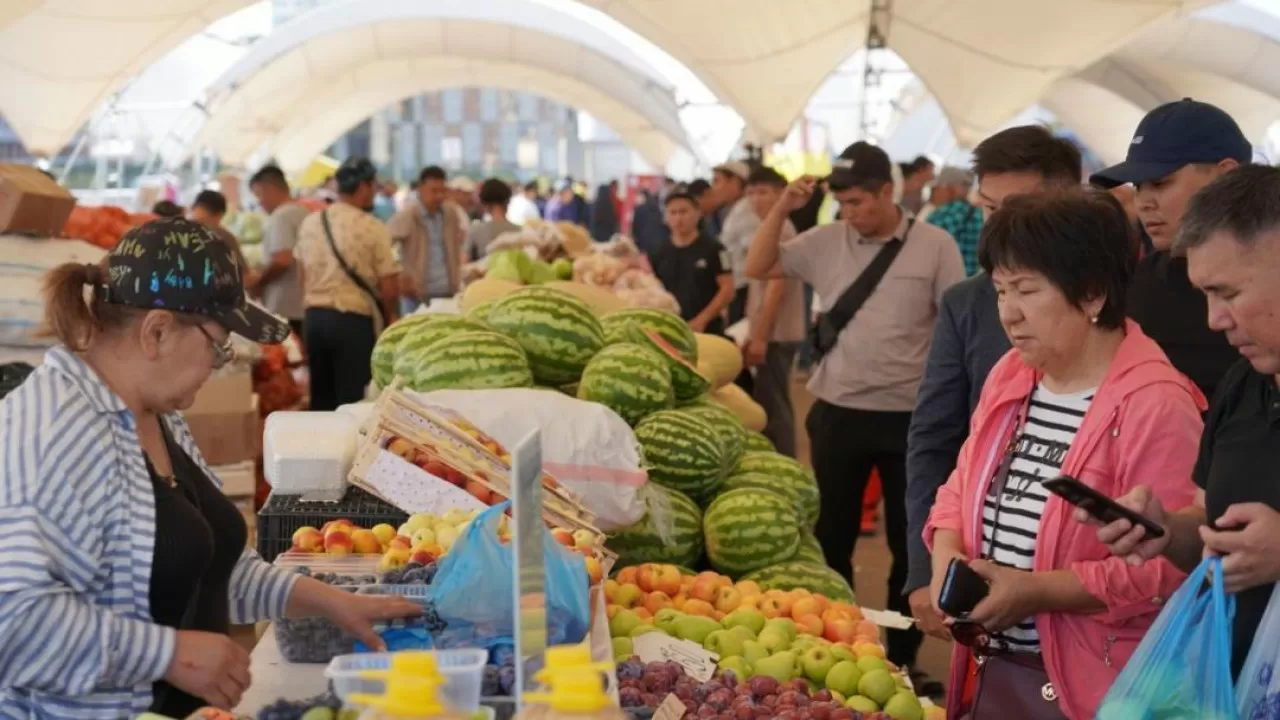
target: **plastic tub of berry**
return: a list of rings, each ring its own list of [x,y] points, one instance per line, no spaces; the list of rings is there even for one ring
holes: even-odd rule
[[[445,681],[442,690],[444,699],[457,711],[470,713],[480,707],[483,672],[489,652],[483,649],[459,648],[433,651],[439,671]],[[330,681],[332,690],[345,701],[353,693],[381,694],[385,685],[381,678],[365,676],[372,671],[384,671],[390,668],[393,652],[379,653],[362,653],[335,657],[326,669],[325,674]]]

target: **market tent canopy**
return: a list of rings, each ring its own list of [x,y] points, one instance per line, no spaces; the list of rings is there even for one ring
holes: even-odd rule
[[[1108,54],[1148,23],[1208,4],[1212,0],[1145,0],[1139,3],[1116,0],[893,0],[887,43],[934,93],[962,144],[972,145],[1041,97],[1055,81]],[[767,0],[584,0],[655,43],[695,72],[719,98],[739,111],[758,140],[776,140],[784,137],[814,91],[835,66],[864,44],[870,4],[867,0],[814,0],[790,4]]]
[[[211,115],[191,147],[211,147],[226,163],[244,164],[264,147],[287,169],[303,168],[313,155],[356,123],[390,103],[413,94],[452,87],[483,86],[533,92],[588,111],[606,123],[651,164],[661,168],[678,148],[693,153],[679,116],[672,90],[637,56],[607,39],[593,26],[540,5],[519,0],[472,0],[467,3],[407,4],[398,0],[363,1],[322,8],[297,19],[261,41],[210,89],[206,105]]]
[[[250,4],[254,0],[2,0],[0,7],[0,113],[32,153],[52,154],[64,147],[104,101],[157,59],[219,19]]]

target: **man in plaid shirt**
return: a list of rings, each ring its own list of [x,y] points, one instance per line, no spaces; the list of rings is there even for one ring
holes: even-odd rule
[[[931,191],[930,200],[931,213],[927,207],[921,213],[922,219],[951,233],[960,250],[967,275],[972,276],[979,271],[977,256],[979,238],[983,223],[983,215],[980,209],[967,200],[973,181],[972,174],[963,169],[951,166],[942,168]]]

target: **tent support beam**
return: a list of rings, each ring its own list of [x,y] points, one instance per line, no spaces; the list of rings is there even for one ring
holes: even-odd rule
[[[879,133],[875,131],[875,119],[870,107],[871,95],[879,92],[886,69],[881,58],[887,50],[892,13],[893,0],[871,0],[869,16],[859,112],[860,137],[865,140],[878,140]]]

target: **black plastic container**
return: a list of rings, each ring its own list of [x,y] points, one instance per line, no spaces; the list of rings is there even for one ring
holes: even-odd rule
[[[258,514],[257,550],[264,560],[270,562],[292,546],[292,536],[298,528],[309,526],[319,529],[328,521],[346,519],[363,528],[371,528],[378,524],[385,523],[397,528],[409,519],[406,513],[357,487],[351,485],[341,501],[335,503],[299,501],[297,496],[272,494]]]

